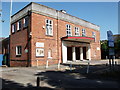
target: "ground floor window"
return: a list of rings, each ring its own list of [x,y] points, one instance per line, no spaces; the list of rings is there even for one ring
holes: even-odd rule
[[[19,56],[22,54],[22,46],[16,46],[16,55]]]

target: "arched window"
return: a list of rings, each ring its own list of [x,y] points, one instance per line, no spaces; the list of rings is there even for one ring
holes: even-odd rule
[[[48,58],[52,58],[52,50],[50,48],[48,51]]]

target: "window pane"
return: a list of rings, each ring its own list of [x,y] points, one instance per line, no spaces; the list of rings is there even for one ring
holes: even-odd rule
[[[48,19],[47,21],[46,19],[46,23],[49,23]]]
[[[22,47],[20,46],[16,46],[16,55],[21,55],[22,53]]]
[[[15,30],[14,29],[14,23],[12,26],[12,32],[13,34]]]
[[[24,20],[24,27],[27,27],[28,25],[28,17],[25,17]]]
[[[46,35],[53,35],[52,22],[51,20],[46,20]]]

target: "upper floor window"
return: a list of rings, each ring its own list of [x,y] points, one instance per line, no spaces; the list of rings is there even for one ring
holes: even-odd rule
[[[53,33],[53,21],[52,20],[48,20],[47,18],[46,23],[46,35],[51,35],[52,37]]]
[[[66,28],[67,36],[72,36],[71,30],[71,26],[70,25],[66,25]]]
[[[94,32],[92,32],[92,36],[95,40],[96,42],[96,33]]]
[[[79,28],[77,27],[75,27],[75,36],[79,36],[80,35],[79,32]]]
[[[16,30],[16,24],[13,24],[12,27],[12,32],[13,34]]]
[[[20,30],[22,26],[22,24],[21,20],[17,22],[17,30]]]
[[[25,17],[23,20],[23,26],[26,27],[28,26],[28,17]]]
[[[22,53],[22,46],[16,46],[16,55],[21,55]]]
[[[82,36],[86,36],[86,30],[84,29],[82,29]]]

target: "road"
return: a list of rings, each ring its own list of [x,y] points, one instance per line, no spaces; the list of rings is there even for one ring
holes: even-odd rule
[[[107,71],[109,71],[108,68],[108,66],[104,65],[91,65],[90,68],[89,74],[86,73],[86,70],[87,66],[85,65],[78,65],[78,62],[77,64],[73,64],[73,67],[71,71],[68,64],[64,65],[60,65],[61,69],[57,70],[57,65],[52,66],[47,69],[39,67],[5,67],[0,70],[0,72],[3,74],[0,77],[2,81],[2,88],[17,88],[36,87],[36,81],[37,77],[41,77],[40,87],[57,88],[120,88],[119,86],[119,82],[117,78],[112,78],[101,76],[102,74],[100,73],[103,73]]]

